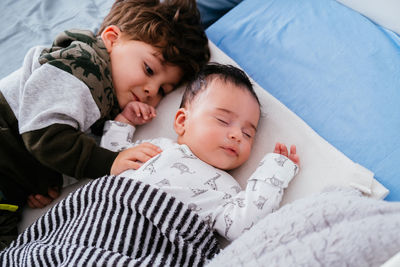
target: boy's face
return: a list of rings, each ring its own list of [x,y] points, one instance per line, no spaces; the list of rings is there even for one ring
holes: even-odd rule
[[[129,101],[139,101],[155,107],[160,101],[164,95],[172,91],[178,84],[183,76],[183,72],[179,67],[165,63],[161,54],[156,48],[144,42],[133,40],[127,40],[123,38],[121,33],[117,27],[107,31],[109,27],[103,32],[102,37],[105,42],[108,51],[110,55],[112,77],[116,95],[119,105],[123,109]]]
[[[205,90],[199,93],[193,101],[187,108],[183,108],[178,111],[175,118],[175,129],[178,135],[178,143],[187,145],[197,157],[215,167],[226,170],[234,169],[242,164],[249,158],[260,115],[260,107],[250,92],[229,82],[227,83],[219,79],[214,79]]]

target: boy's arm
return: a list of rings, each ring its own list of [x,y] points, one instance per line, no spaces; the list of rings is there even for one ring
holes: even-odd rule
[[[109,173],[112,164],[118,153],[99,147],[93,138],[85,134],[96,121],[101,118],[101,111],[87,85],[71,74],[63,70],[48,64],[38,67],[31,73],[23,73],[21,78],[28,78],[20,90],[24,90],[13,104],[19,109],[15,113],[18,120],[18,125],[25,147],[40,163],[56,171],[79,179],[83,177],[96,178]]]
[[[22,138],[27,148],[39,162],[59,172],[79,179],[84,177],[89,178],[96,178],[109,173],[112,165],[118,153],[98,146],[93,138],[78,130],[69,125],[61,124],[53,124],[49,126],[38,130],[26,132],[22,134]]]
[[[264,157],[259,166],[249,179],[245,190],[240,192],[235,196],[227,200],[225,204],[218,212],[215,223],[215,228],[229,240],[235,239],[245,231],[249,229],[261,219],[278,208],[283,196],[283,190],[287,187],[289,183],[298,172],[298,166],[291,161],[288,157],[275,153],[269,153]]]

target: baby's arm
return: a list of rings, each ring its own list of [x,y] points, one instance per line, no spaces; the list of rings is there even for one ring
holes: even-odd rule
[[[115,152],[119,152],[124,150],[135,145],[133,142],[133,135],[136,129],[135,127],[129,124],[117,121],[110,121],[105,122],[103,130],[103,134],[100,142],[100,146],[107,149]]]
[[[218,213],[215,224],[215,228],[229,240],[235,239],[245,231],[249,229],[261,219],[278,208],[283,196],[283,191],[298,171],[298,166],[286,156],[279,153],[268,153],[259,164],[259,166],[249,179],[245,190],[240,192],[235,196],[228,200]],[[298,163],[298,156],[296,157]]]
[[[119,151],[119,153],[112,165],[110,173],[113,175],[117,175],[126,170],[131,169],[138,169],[144,163],[161,152],[162,150],[157,146],[148,142],[137,143],[133,143],[132,139],[135,128],[131,125],[119,122],[111,121],[106,121],[103,134],[100,145],[103,147],[113,151]]]

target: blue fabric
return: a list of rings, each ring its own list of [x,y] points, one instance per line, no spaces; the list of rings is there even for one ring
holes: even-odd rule
[[[242,1],[243,0],[196,0],[197,4],[197,6],[201,15],[201,19],[203,24],[206,28],[216,21],[222,16]]]
[[[93,0],[89,1],[73,0],[66,1],[60,0],[0,0],[0,7],[2,11],[0,18],[0,25],[2,25],[2,31],[0,31],[0,46],[2,53],[0,60],[0,79],[17,69],[22,65],[23,59],[26,53],[32,46],[39,45],[44,45],[49,46],[57,34],[67,29],[75,28],[84,29],[88,29],[96,32],[99,27],[102,20],[106,16],[115,0]],[[197,4],[200,12],[202,21],[205,27],[207,27],[243,0],[197,0]]]
[[[32,46],[39,45],[51,45],[56,35],[64,30],[72,28],[87,29],[94,31],[98,29],[102,20],[110,10],[113,0],[95,0],[91,1],[71,0],[67,1],[59,0],[1,0],[0,3],[1,14],[0,19],[0,25],[2,25],[2,31],[0,31],[0,46],[2,53],[1,58],[0,79],[19,68],[22,64],[25,54]]]
[[[245,0],[207,29],[207,35],[214,43],[233,59],[259,84],[299,116],[320,135],[354,161],[366,167],[375,173],[375,178],[383,184],[391,191],[386,199],[400,201],[400,193],[400,39],[398,35],[375,24],[365,17],[333,0]]]

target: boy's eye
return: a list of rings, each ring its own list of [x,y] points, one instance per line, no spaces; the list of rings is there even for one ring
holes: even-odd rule
[[[148,75],[153,75],[154,73],[152,69],[146,64],[145,65],[145,69]]]
[[[162,96],[163,98],[166,94],[165,91],[163,87],[160,87],[158,91],[158,94]]]

